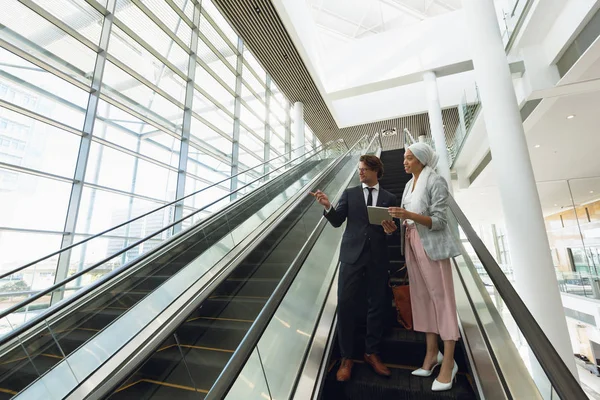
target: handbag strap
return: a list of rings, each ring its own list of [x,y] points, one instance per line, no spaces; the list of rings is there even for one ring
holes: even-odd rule
[[[394,286],[399,286],[397,285],[392,285],[392,279],[397,274],[402,271],[405,271],[407,268],[405,263],[401,268],[390,274],[388,281],[388,285],[390,288]],[[401,282],[400,285],[404,285],[408,284],[408,275],[409,274],[405,273],[403,278],[401,278]]]

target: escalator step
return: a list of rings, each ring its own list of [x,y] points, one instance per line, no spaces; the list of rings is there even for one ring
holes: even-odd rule
[[[417,377],[410,375],[414,368],[400,365],[389,365],[392,375],[388,378],[377,375],[370,367],[362,362],[355,362],[352,372],[352,376],[350,381],[342,383],[335,381],[335,375],[340,363],[336,363],[330,372],[321,399],[326,400],[387,400],[408,399],[431,400],[445,399],[472,400],[477,398],[466,375],[459,373],[452,390],[445,392],[432,392],[431,387],[437,374],[427,378]]]
[[[197,391],[195,391],[193,387],[185,386],[170,386],[163,383],[150,380],[140,380],[111,395],[110,400],[117,400],[147,399],[150,398],[158,400],[171,400],[175,399],[180,400],[201,400],[205,398],[205,393]]]
[[[230,278],[221,283],[214,293],[215,296],[243,296],[253,298],[268,298],[273,292],[280,280],[281,279],[265,278],[238,279]]]
[[[255,278],[281,278],[287,271],[291,264],[287,262],[279,263],[275,262],[271,263],[267,262],[261,263],[242,262],[229,276],[229,278],[246,278],[250,277]]]
[[[189,387],[195,387],[199,389],[208,390],[217,378],[233,353],[232,351],[224,351],[220,349],[210,349],[187,345],[179,347],[175,345],[171,345],[156,352],[149,358],[142,368],[140,372],[144,378],[172,385],[177,385]],[[182,351],[185,358],[185,362],[183,362],[182,355]],[[193,382],[190,379],[190,372],[192,376]]]
[[[202,319],[216,319],[240,321],[253,321],[263,308],[267,300],[266,298],[256,298],[252,297],[248,298],[242,297],[216,296],[216,295],[204,301],[200,308],[196,310],[188,317],[187,321]]]

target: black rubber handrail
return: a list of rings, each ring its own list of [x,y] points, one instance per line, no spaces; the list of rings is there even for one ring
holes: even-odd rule
[[[258,181],[273,172],[284,167],[290,163],[287,163],[270,172],[214,201],[202,208],[172,223],[158,231],[122,249],[118,252],[106,258],[52,286],[7,309],[0,312],[0,319],[4,318],[13,313],[25,307],[32,302],[53,292],[70,282],[89,272],[113,258],[128,251],[162,232],[176,225],[207,208],[215,204],[234,193]],[[68,298],[52,306],[17,328],[10,332],[0,338],[0,347],[38,324],[42,320],[47,319],[68,305],[110,280],[126,271],[152,254],[160,248],[158,247],[137,258],[130,263],[110,272],[74,294]],[[307,160],[320,153],[320,151],[309,156]],[[289,162],[300,159],[306,155],[302,155]]]
[[[561,358],[558,353],[532,315],[483,242],[479,237],[454,199],[450,195],[448,201],[449,207],[455,217],[493,283],[497,292],[501,297],[545,373],[553,388],[561,399],[580,400],[588,399],[581,387]]]
[[[237,349],[233,354],[219,376],[206,396],[204,400],[219,400],[224,399],[237,378],[241,370],[255,349],[259,341],[293,282],[324,228],[327,223],[326,219],[321,219],[302,249],[281,280],[244,337]],[[348,153],[358,145],[362,139],[360,139],[351,147]],[[367,148],[370,148],[376,137],[375,135],[370,141]]]
[[[0,274],[0,279],[7,277],[48,259],[52,257],[74,248],[91,240],[104,235],[107,233],[120,228],[156,212],[180,202],[188,198],[211,188],[219,185],[235,177],[253,170],[259,167],[270,163],[275,160],[299,150],[306,146],[302,146],[288,153],[281,155],[263,163],[224,179],[190,194],[154,209],[125,222],[93,235],[83,240],[60,249],[43,257],[7,272]],[[317,149],[328,146],[331,142],[326,143],[328,144],[318,146],[311,151],[317,152]],[[262,175],[259,179],[264,177],[276,170],[273,170],[266,174]],[[291,160],[283,166],[287,165],[296,160]],[[227,195],[233,194],[232,192]]]

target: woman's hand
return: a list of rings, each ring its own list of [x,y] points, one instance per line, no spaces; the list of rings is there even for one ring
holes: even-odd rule
[[[394,221],[387,220],[383,220],[381,224],[386,234],[391,234],[397,230],[397,227]]]
[[[388,210],[390,215],[396,218],[402,219],[404,220],[409,219],[413,219],[413,213],[399,207],[389,207]]]

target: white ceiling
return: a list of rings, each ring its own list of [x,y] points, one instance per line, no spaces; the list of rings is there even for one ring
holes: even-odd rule
[[[401,27],[406,27],[429,18],[457,10],[461,7],[461,0],[306,0],[319,32],[319,37],[325,49],[339,44],[374,35]]]

